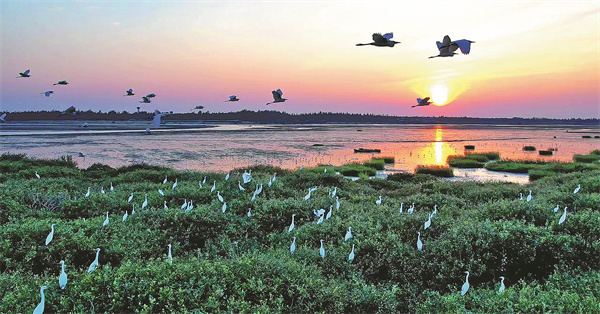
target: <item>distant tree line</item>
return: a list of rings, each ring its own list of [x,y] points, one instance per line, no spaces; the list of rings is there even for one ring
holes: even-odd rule
[[[296,124],[339,123],[367,123],[390,124],[498,124],[521,125],[549,125],[556,124],[600,126],[600,119],[596,118],[583,119],[579,118],[561,119],[539,118],[488,118],[466,117],[452,117],[440,116],[436,117],[400,116],[348,113],[341,113],[325,112],[296,114],[270,110],[259,111],[243,110],[242,111],[222,113],[201,112],[191,113],[169,113],[164,120],[181,121],[227,121],[241,123],[263,123]],[[76,116],[60,115],[60,111],[28,111],[7,113],[6,121],[46,120],[104,120],[115,121],[138,120],[148,120],[155,116],[153,112],[140,111],[132,113],[125,111],[120,112],[112,111],[107,112],[87,110],[88,111],[78,111]]]

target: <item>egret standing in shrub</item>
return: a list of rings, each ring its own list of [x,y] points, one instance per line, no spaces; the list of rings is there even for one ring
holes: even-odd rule
[[[292,220],[290,225],[288,229],[288,232],[291,232],[294,228],[294,218],[296,214],[293,214],[292,216]]]
[[[134,195],[135,194],[131,193],[128,199],[128,203],[131,203],[132,200]]]
[[[331,205],[330,204],[330,209],[327,214],[326,217],[327,221],[328,220],[331,218],[332,214],[332,210],[333,206]]]
[[[319,220],[318,218],[317,224],[321,224],[324,220],[325,214],[322,214],[319,216]]]
[[[427,215],[429,216],[429,218],[424,224],[424,230],[425,230],[430,227],[431,223],[432,214]]]
[[[309,200],[311,196],[312,191],[309,187],[309,191],[307,195],[305,195],[304,200]]]
[[[338,197],[336,195],[336,210],[339,210],[340,206],[340,202]]]
[[[181,209],[182,210],[186,209],[188,205],[187,203],[187,199],[184,199],[184,203],[182,204]]]
[[[170,244],[168,244],[168,263],[171,264],[172,264],[173,260],[171,248],[172,248],[172,245]]]
[[[110,191],[113,192],[114,192],[114,188],[112,182],[110,184]]]
[[[42,314],[44,311],[44,306],[45,308],[44,302],[45,304],[45,299],[44,290],[49,288],[45,285],[41,287],[40,292],[41,297],[41,301],[34,310],[33,313],[34,314]]]
[[[45,243],[45,245],[48,245],[51,241],[53,239],[54,231],[54,226],[57,224],[52,224],[51,226],[51,230],[49,234],[47,236]]]
[[[228,172],[225,177],[226,182],[229,178],[230,177],[230,173]]]
[[[194,206],[193,207],[193,202],[191,199],[186,209],[186,211],[190,211],[193,210]]]
[[[88,187],[87,194],[86,192],[85,197],[86,199],[89,198],[89,197],[91,193],[91,187]]]
[[[106,218],[103,223],[103,227],[106,227],[109,223],[109,212],[106,212]]]
[[[227,208],[227,204],[228,203],[224,202],[222,207],[222,211],[224,214]]]
[[[123,216],[122,221],[125,222],[128,216],[128,212],[126,210],[126,212]]]
[[[381,205],[382,201],[382,196],[380,195],[378,200],[376,201],[376,205]]]
[[[159,189],[158,192],[160,195],[164,197],[165,195],[162,189]]]
[[[437,205],[434,205],[434,210],[431,215],[431,217],[435,216],[437,213]]]
[[[252,217],[251,216],[251,208],[249,208],[247,215],[248,218]]]
[[[414,205],[416,204],[412,203],[411,207],[406,211],[410,214],[412,214],[414,211],[415,207]]]
[[[320,240],[321,244],[320,250],[319,253],[320,251],[320,256],[324,259],[326,254],[325,250],[323,246],[323,241],[322,239]]]
[[[238,181],[238,187],[240,191],[245,191],[245,188],[242,186],[240,181]]]
[[[95,259],[90,265],[88,269],[88,273],[90,273],[96,270],[97,267],[99,262],[99,256],[100,248],[96,248],[96,255]]]
[[[558,213],[559,207],[558,203],[557,206],[552,210],[556,213],[557,211]]]
[[[165,211],[169,209],[168,208],[166,200],[165,200],[163,205],[165,205],[163,207]]]
[[[135,205],[132,205],[132,214],[130,215],[134,215],[135,213]]]
[[[291,256],[292,255],[293,255],[295,251],[296,247],[296,237],[293,237],[293,241],[290,247]]]
[[[419,251],[422,251],[423,245],[423,244],[420,237],[420,232],[418,232],[417,247]]]
[[[67,276],[65,270],[64,260],[62,260],[58,263],[61,264],[61,272],[59,276],[59,286],[62,288],[60,289],[65,289],[67,282]]]
[[[39,179],[41,178],[37,171],[35,171],[35,174],[38,180]]]
[[[525,200],[523,198],[523,193],[519,193],[519,200],[521,201]]]
[[[216,179],[213,183],[213,185],[210,192],[213,193],[216,188]]]
[[[526,199],[526,202],[530,202],[532,199],[532,192],[533,191],[529,190],[529,194]]]
[[[142,210],[146,208],[144,207],[147,207],[148,203],[147,198],[147,194],[145,194],[145,199],[141,207]]]
[[[351,229],[352,231],[352,227],[350,227],[352,226],[348,227],[348,231],[346,233],[344,240],[347,241],[353,237],[352,234]]]
[[[399,213],[402,214],[403,212],[403,204],[405,203],[401,203],[401,205],[399,209]]]
[[[463,284],[461,292],[461,296],[464,296],[467,292],[468,291],[470,286],[468,281],[469,273],[468,271],[465,271],[466,275],[465,283]]]
[[[163,184],[166,184],[168,182],[168,178],[166,175],[164,181],[163,179]]]
[[[223,197],[220,195],[220,191],[217,191],[217,197],[220,202],[223,203],[224,201]]]
[[[104,196],[105,192],[103,188],[102,186],[101,188],[101,194],[103,194]]]
[[[500,289],[499,287],[498,294],[499,294],[503,292],[504,292],[505,288],[504,281],[505,277],[501,276],[498,278],[501,278]]]
[[[348,258],[349,262],[352,262],[355,256],[354,250],[354,246],[356,245],[352,244],[352,249],[350,253]]]
[[[178,180],[176,177],[176,180],[173,185],[172,188],[172,190],[176,190],[175,189],[178,185]]]
[[[559,225],[563,223],[564,223],[564,222],[566,219],[567,211],[567,207],[565,207],[564,210],[564,212],[560,218],[558,223]]]
[[[581,187],[579,183],[578,185],[575,189],[573,193],[573,194],[577,194],[579,191]]]

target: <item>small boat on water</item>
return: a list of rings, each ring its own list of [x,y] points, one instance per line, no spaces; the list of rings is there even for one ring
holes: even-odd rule
[[[544,156],[552,156],[553,154],[553,150],[539,150],[539,155]]]
[[[357,148],[359,149],[354,149],[354,152],[357,153],[381,153],[381,150],[379,149],[373,149]]]
[[[475,146],[473,145],[464,145],[464,148],[467,150],[474,150],[475,148]]]

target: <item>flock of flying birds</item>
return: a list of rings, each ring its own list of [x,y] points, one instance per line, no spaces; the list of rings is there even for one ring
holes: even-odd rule
[[[463,39],[452,41],[448,35],[445,35],[442,42],[437,41],[436,44],[439,51],[438,55],[428,57],[430,58],[441,57],[453,57],[458,49],[465,55],[470,53],[471,45],[474,41]],[[355,45],[357,46],[364,46],[369,45],[379,47],[393,47],[401,42],[392,40],[394,34],[390,32],[383,35],[379,33],[372,34],[373,42],[369,43],[361,43]],[[283,93],[280,89],[272,91],[273,101],[266,104],[266,105],[285,102],[287,99],[283,97]],[[417,104],[411,107],[429,106],[431,104],[429,96],[422,99],[417,97]],[[152,98],[157,97],[153,92],[142,97],[139,102],[145,104],[152,103]],[[166,114],[155,111],[155,117],[159,121],[158,125],[153,121],[154,127],[159,127],[163,117]],[[30,68],[25,71],[18,74],[20,75],[16,78],[26,78],[30,77]],[[70,114],[75,115],[75,108],[72,106],[61,114]],[[231,95],[226,102],[235,102],[241,100],[235,95]],[[134,96],[133,88],[129,88],[124,96]],[[52,94],[54,94],[54,90],[49,90],[41,93],[48,97]],[[67,85],[70,83],[63,80],[52,85]],[[202,110],[205,106],[199,105],[190,110]],[[5,114],[0,117],[0,122],[4,122]],[[159,113],[163,116],[156,117]]]

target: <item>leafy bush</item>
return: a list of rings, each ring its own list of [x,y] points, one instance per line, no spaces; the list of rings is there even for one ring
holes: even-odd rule
[[[451,167],[462,168],[480,168],[484,166],[484,163],[467,157],[459,156],[449,156],[448,159],[448,163]],[[485,156],[479,156],[478,158],[486,160]]]
[[[600,155],[594,154],[591,154],[587,155],[574,155],[573,159],[575,162],[590,163],[600,160]]]
[[[417,166],[416,171],[417,174],[429,174],[434,176],[443,177],[454,177],[453,170],[451,167],[439,166]]]
[[[375,160],[383,160],[385,164],[393,164],[395,161],[395,157],[391,156],[388,156],[384,157],[376,157],[372,159]]]
[[[353,165],[347,165],[339,167],[336,168],[336,170],[345,176],[352,176],[357,177],[361,175],[359,174],[365,174],[369,176],[374,176],[376,175],[376,171],[374,168],[361,165],[357,164]]]
[[[376,169],[377,170],[384,170],[385,168],[385,164],[383,160],[379,159],[372,159],[371,161],[367,161],[363,163],[364,166]]]

